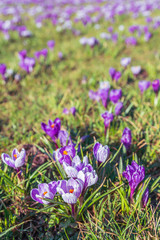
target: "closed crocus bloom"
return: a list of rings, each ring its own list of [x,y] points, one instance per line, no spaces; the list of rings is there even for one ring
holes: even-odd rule
[[[141,92],[142,95],[143,93],[143,92],[149,88],[151,84],[150,81],[142,80],[143,81],[139,81],[138,85]]]
[[[131,70],[134,75],[138,75],[141,71],[141,66],[133,66],[132,65]]]
[[[127,58],[122,58],[121,60],[121,64],[123,67],[127,67],[131,62],[131,58],[129,57],[125,57]]]
[[[144,208],[147,204],[149,197],[149,190],[147,187],[142,197],[142,205]]]
[[[131,130],[129,128],[125,128],[122,135],[121,142],[122,144],[123,142],[123,144],[127,150],[129,150],[132,142],[132,137]]]
[[[72,107],[71,106],[70,111],[73,116],[75,116],[76,112],[76,108],[74,107]]]
[[[57,182],[53,181],[48,184],[46,183],[38,184],[38,188],[36,188],[32,189],[30,194],[33,200],[38,202],[42,204],[49,204],[49,201],[44,200],[47,199],[51,199],[52,201],[57,191]]]
[[[158,79],[157,79],[153,81],[152,84],[153,89],[156,94],[158,94],[160,87],[160,80]]]
[[[55,41],[53,40],[49,40],[47,43],[48,46],[52,51],[55,46]]]
[[[117,103],[122,96],[122,90],[120,89],[112,89],[110,92],[109,99],[110,97],[110,101],[112,101],[115,105]]]
[[[123,102],[118,102],[115,107],[115,115],[118,115],[116,116],[120,115],[121,112],[123,107]]]
[[[18,54],[19,59],[22,61],[27,57],[27,50],[24,49],[24,50],[19,51]]]
[[[117,70],[111,67],[109,70],[109,73],[113,81],[114,80],[117,82],[120,77],[121,77],[121,73],[117,71],[115,71]]]
[[[102,81],[101,83],[100,81],[99,88],[101,89],[105,89],[109,90],[110,88],[110,83],[107,81]]]
[[[26,57],[25,57],[23,61],[20,62],[20,67],[28,73],[31,73],[32,72],[35,65],[35,59],[34,58]]]
[[[63,58],[63,53],[62,52],[58,52],[58,57],[61,61]]]
[[[5,64],[0,64],[0,73],[3,77],[5,74],[7,69]]]
[[[12,153],[12,157],[11,157],[7,154],[6,153],[2,153],[1,157],[3,162],[9,166],[18,170],[20,167],[24,165],[25,161],[26,153],[24,147],[21,151],[20,153],[16,148],[14,149],[13,149]]]
[[[73,203],[74,205],[77,201],[77,200],[81,194],[81,193],[83,189],[83,182],[81,180],[77,179],[70,178],[68,181],[64,180],[62,180],[58,181],[57,191],[62,197],[65,202],[72,205]]]
[[[90,186],[94,185],[98,180],[98,176],[95,170],[94,171],[92,167],[86,167],[84,168],[80,171],[78,173],[77,178],[81,180],[82,181],[84,185],[83,188],[83,192]]]
[[[48,121],[48,125],[44,123],[41,123],[41,127],[44,132],[51,137],[54,142],[58,136],[59,130],[60,132],[61,124],[61,120],[58,118],[57,117],[54,121],[50,120]]]
[[[99,97],[100,96],[102,103],[105,108],[107,107],[107,103],[109,90],[107,89],[99,89],[98,92]]]
[[[89,98],[95,101],[100,101],[101,98],[99,94],[99,91],[95,91],[91,90],[89,92]]]
[[[106,112],[101,115],[104,120],[105,129],[106,128],[108,128],[110,124],[113,120],[114,119],[114,115],[113,114],[108,112],[107,110]]]
[[[95,157],[97,161],[97,162],[102,163],[106,161],[109,157],[110,153],[109,147],[106,145],[104,146],[98,142],[94,145],[93,152]]]
[[[145,171],[144,167],[139,165],[134,161],[133,160],[130,166],[129,164],[126,168],[126,172],[125,170],[122,175],[127,179],[131,190],[130,197],[132,199],[134,192],[139,184],[140,183],[141,183],[145,176]]]
[[[72,142],[71,137],[70,137],[68,132],[65,130],[60,130],[58,134],[58,138],[62,147],[64,147],[68,145],[72,144]]]
[[[48,54],[48,50],[46,49],[42,49],[42,50],[35,52],[35,56],[38,60],[41,56],[44,57],[44,59],[46,59]]]
[[[73,145],[71,144],[72,145],[68,145],[59,149],[55,151],[55,158],[61,163],[59,164],[63,164],[63,162],[65,162],[69,164],[70,166],[72,161],[72,160],[75,156],[76,155],[76,151]]]
[[[95,37],[94,37],[89,38],[87,40],[87,44],[92,48],[100,43],[99,42]]]
[[[131,37],[126,38],[125,42],[127,45],[131,45],[135,46],[137,43],[137,39],[136,38],[131,36]]]

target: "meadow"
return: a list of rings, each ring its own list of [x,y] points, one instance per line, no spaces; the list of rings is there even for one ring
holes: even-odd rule
[[[97,239],[118,240],[160,240],[160,106],[160,49],[159,45],[160,27],[160,4],[158,0],[129,1],[89,0],[50,0],[46,1],[38,0],[4,0],[0,5],[0,156],[0,239],[51,240]]]

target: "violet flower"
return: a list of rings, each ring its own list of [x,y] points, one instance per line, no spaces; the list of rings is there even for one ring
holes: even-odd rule
[[[68,145],[71,145],[72,143],[71,137],[70,137],[68,132],[64,130],[60,130],[58,134],[58,138],[62,147],[64,147]]]
[[[127,45],[131,45],[135,46],[137,43],[137,39],[136,38],[131,36],[131,37],[126,38],[125,42]]]
[[[1,157],[3,162],[9,166],[13,168],[17,171],[19,179],[20,177],[20,172],[19,174],[20,168],[21,167],[25,164],[25,161],[26,153],[24,148],[23,147],[20,153],[16,148],[14,149],[13,149],[12,153],[12,157],[11,157],[7,154],[6,153],[2,153]]]
[[[90,90],[89,93],[89,98],[95,101],[100,101],[100,99],[101,99],[98,91],[96,91]]]
[[[54,40],[50,40],[47,42],[47,46],[52,50],[54,49],[55,45],[55,41]]]
[[[123,102],[118,102],[115,107],[115,115],[118,115],[116,116],[120,115],[121,112],[123,107]]]
[[[58,52],[58,57],[61,61],[63,58],[63,53],[62,52]]]
[[[141,66],[133,66],[131,67],[131,71],[135,76],[138,75],[141,71]]]
[[[126,168],[126,172],[125,170],[122,175],[127,179],[131,190],[130,197],[131,201],[132,200],[134,192],[139,184],[140,183],[141,183],[145,176],[145,169],[144,167],[139,165],[134,161],[133,160],[130,166],[129,164]]]
[[[27,57],[27,50],[24,49],[24,50],[19,51],[18,54],[19,59],[22,61]]]
[[[121,72],[115,71],[117,70],[111,67],[109,70],[109,73],[113,81],[114,80],[117,82],[121,76]]]
[[[120,89],[112,89],[110,92],[109,99],[110,97],[110,101],[111,101],[115,104],[119,101],[122,96],[122,90]]]
[[[74,146],[75,145],[72,144],[68,145],[59,149],[57,149],[54,153],[54,157],[61,163],[59,164],[63,164],[65,162],[70,165],[71,165],[72,160],[75,156],[76,155],[76,151]]]
[[[131,62],[131,58],[130,57],[126,57],[121,59],[121,64],[123,67],[127,67]]]
[[[34,58],[26,57],[25,57],[23,61],[20,62],[20,67],[28,73],[31,73],[32,72],[35,65],[35,59]]]
[[[100,96],[102,103],[105,108],[107,107],[107,103],[108,97],[109,89],[99,89],[98,92],[99,97]]]
[[[156,95],[158,94],[160,87],[160,80],[158,79],[154,80],[152,83],[152,87]]]
[[[110,153],[110,150],[108,146],[106,145],[104,146],[98,142],[96,142],[93,149],[94,156],[98,163],[100,163],[100,164],[105,162],[109,157]]]
[[[5,74],[7,69],[5,64],[0,64],[0,73],[3,79],[5,79]]]
[[[142,80],[143,81],[139,81],[138,85],[141,92],[141,96],[143,94],[145,90],[146,90],[150,87],[151,83],[150,81]]]
[[[69,115],[71,113],[74,117],[76,113],[76,108],[74,107],[69,108],[71,109],[64,108],[63,111],[64,114]]]
[[[37,59],[40,59],[41,55],[44,59],[46,59],[48,54],[48,50],[47,49],[43,49],[41,50],[34,53],[36,54],[34,54]]]
[[[149,197],[149,191],[148,187],[147,187],[142,197],[142,205],[144,208],[147,204]]]
[[[127,151],[129,150],[132,142],[132,137],[131,130],[129,128],[125,128],[123,131],[122,137],[121,140],[121,144],[122,142],[125,147]]]
[[[94,37],[89,38],[87,40],[87,44],[92,48],[99,44],[99,41]]]
[[[54,121],[50,120],[48,121],[48,125],[44,123],[41,123],[41,127],[44,132],[51,137],[54,142],[55,142],[56,138],[57,139],[59,131],[60,131],[61,125],[61,120],[58,118],[57,117]]]
[[[107,129],[110,125],[110,124],[113,120],[114,119],[114,115],[113,114],[108,112],[107,110],[105,113],[101,114],[101,115],[104,120],[105,131],[105,135],[106,135]]]
[[[53,182],[48,183],[50,184],[44,183],[38,184],[38,188],[35,188],[31,190],[30,194],[33,200],[38,202],[42,204],[49,204],[49,201],[44,200],[47,199],[51,199],[52,201],[57,191],[57,182],[53,181]]]

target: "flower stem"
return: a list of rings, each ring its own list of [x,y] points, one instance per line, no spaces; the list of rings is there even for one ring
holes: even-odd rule
[[[16,169],[18,178],[21,179],[21,173],[20,168],[18,168]]]
[[[72,213],[72,217],[74,217],[75,213],[74,204],[71,204]]]

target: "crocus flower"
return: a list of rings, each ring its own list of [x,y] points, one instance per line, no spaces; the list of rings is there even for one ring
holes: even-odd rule
[[[63,53],[62,52],[58,52],[58,57],[61,61],[63,58]]]
[[[117,103],[122,96],[122,90],[120,89],[112,89],[110,92],[109,99],[110,97],[110,101],[112,101],[115,105]]]
[[[51,137],[54,142],[56,139],[57,139],[59,131],[60,131],[61,125],[61,120],[58,118],[57,117],[54,121],[50,120],[48,121],[48,125],[44,123],[41,123],[41,127],[44,132]]]
[[[71,106],[70,111],[73,116],[75,116],[76,112],[76,108],[74,107],[72,107]]]
[[[125,42],[127,45],[131,45],[135,46],[137,43],[137,39],[136,38],[131,36],[131,37],[126,38]]]
[[[60,130],[58,134],[58,138],[62,147],[64,147],[68,145],[71,145],[72,143],[71,137],[70,137],[68,132],[65,130]]]
[[[65,202],[69,204],[74,205],[77,201],[77,200],[81,194],[83,187],[83,182],[81,180],[70,178],[68,181],[64,180],[59,180],[58,182],[57,191],[62,197],[64,201]],[[71,213],[74,215],[74,212]]]
[[[35,65],[35,59],[34,58],[26,57],[25,57],[23,61],[20,62],[20,67],[28,73],[31,73],[32,72]]]
[[[100,43],[99,42],[95,37],[94,37],[89,38],[87,40],[87,44],[92,48]]]
[[[71,145],[68,145],[59,149],[58,149],[53,153],[56,155],[54,155],[56,159],[61,163],[59,164],[63,164],[63,162],[65,162],[69,164],[70,165],[71,165],[72,160],[75,156],[76,155],[76,151],[73,144],[69,144]]]
[[[98,176],[96,172],[92,167],[90,164],[90,167],[86,167],[82,169],[82,170],[78,172],[77,178],[81,180],[83,183],[83,193],[84,193],[86,189],[90,186],[94,185],[98,180]]]
[[[89,98],[95,101],[100,101],[100,99],[101,99],[98,91],[96,91],[90,90],[89,93]]]
[[[103,81],[99,83],[99,88],[102,89],[108,89],[109,91],[110,87],[110,83],[107,81]]]
[[[19,51],[18,54],[20,60],[23,61],[27,56],[27,50],[24,49],[24,50]]]
[[[106,161],[109,157],[110,153],[110,150],[108,146],[106,145],[104,146],[98,142],[96,142],[94,146],[93,151],[95,157],[98,163],[102,163]]]
[[[111,122],[113,121],[114,117],[114,115],[113,114],[108,112],[107,110],[105,113],[101,114],[101,115],[104,120],[105,132],[105,136],[106,134],[107,128],[109,127]]]
[[[49,40],[47,43],[48,47],[52,50],[54,49],[55,45],[55,41],[53,40]]]
[[[85,168],[88,168],[88,172],[89,170],[93,170],[92,166],[88,163],[88,158],[86,155],[83,159],[83,162],[81,162],[80,158],[77,154],[73,159],[71,163],[72,164],[69,164],[65,162],[63,162],[63,167],[68,177],[77,178],[78,172]]]
[[[99,97],[100,96],[102,103],[105,108],[107,107],[107,101],[108,97],[109,89],[99,89],[98,92]]]
[[[120,115],[121,112],[123,107],[123,102],[118,102],[115,107],[115,115],[118,115],[116,116]]]
[[[5,74],[7,69],[5,64],[0,64],[0,73],[3,79],[5,79]]]
[[[134,192],[139,184],[140,183],[141,183],[145,176],[145,171],[144,167],[139,165],[134,161],[133,160],[130,166],[129,164],[126,168],[126,172],[125,170],[122,175],[127,179],[131,190],[130,197],[130,199],[132,199]]]
[[[158,94],[160,87],[160,80],[158,79],[154,80],[152,83],[152,87],[156,95]]]
[[[143,93],[143,92],[149,88],[151,84],[150,81],[142,80],[143,81],[139,81],[138,85],[141,92],[142,95]]]
[[[121,59],[121,64],[123,67],[127,67],[131,62],[131,58],[130,57],[126,57]]]
[[[38,188],[36,188],[32,189],[30,194],[33,200],[38,202],[42,204],[49,204],[49,201],[44,200],[47,199],[51,199],[52,201],[57,191],[57,182],[53,181],[53,182],[48,183],[50,184],[44,183],[38,184]]]
[[[113,81],[114,80],[117,82],[121,76],[121,73],[117,71],[113,68],[112,67],[109,69],[109,73]]]
[[[135,76],[138,75],[141,71],[141,66],[133,66],[131,67],[131,71]]]
[[[125,128],[122,135],[121,142],[122,143],[123,143],[127,151],[130,149],[131,144],[132,140],[132,136],[131,131],[129,128]]]
[[[37,59],[38,59],[42,56],[45,60],[46,59],[48,54],[48,50],[47,49],[43,49],[39,51],[34,52],[36,53],[34,54]]]
[[[147,187],[142,197],[142,205],[144,208],[147,204],[149,197],[149,190]]]
[[[66,116],[67,115],[70,113],[69,109],[65,108],[64,107],[63,112]]]
[[[13,149],[12,153],[12,157],[11,157],[7,154],[6,153],[2,153],[1,158],[2,156],[2,161],[9,166],[14,168],[17,169],[24,165],[25,161],[26,153],[24,147],[21,151],[20,153],[16,148],[14,149]]]

